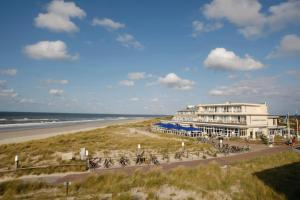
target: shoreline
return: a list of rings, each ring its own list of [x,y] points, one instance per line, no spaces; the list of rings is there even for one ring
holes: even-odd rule
[[[113,125],[120,125],[128,123],[134,123],[144,121],[152,118],[148,118],[144,117],[144,118],[133,119],[129,119],[111,120],[106,121],[88,122],[72,124],[67,124],[55,127],[37,127],[27,128],[23,130],[9,130],[4,132],[0,132],[0,145],[6,144],[17,143],[25,142],[34,140],[43,139],[54,136],[68,134],[73,134],[78,132],[96,130],[94,129],[103,128]]]

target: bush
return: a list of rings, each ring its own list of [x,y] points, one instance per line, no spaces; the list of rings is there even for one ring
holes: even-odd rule
[[[268,139],[266,135],[262,134],[260,137],[261,140],[263,144],[268,144]]]

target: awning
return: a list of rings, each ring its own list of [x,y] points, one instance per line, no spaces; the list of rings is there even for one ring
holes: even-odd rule
[[[174,130],[180,130],[190,132],[202,132],[203,130],[204,129],[192,127],[187,127],[181,126],[177,124],[165,123],[156,123],[155,126],[158,126],[165,129]]]

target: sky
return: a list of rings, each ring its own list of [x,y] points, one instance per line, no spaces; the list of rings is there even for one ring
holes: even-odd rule
[[[267,102],[270,114],[293,114],[300,111],[300,1],[294,0],[287,1],[229,0],[211,0],[207,1],[193,0],[184,1],[178,0],[129,0],[125,1],[113,0],[82,0],[78,1],[56,0],[2,0],[0,8],[0,111],[95,113],[149,114],[172,114],[185,106],[204,103],[219,103],[228,101],[262,103]]]

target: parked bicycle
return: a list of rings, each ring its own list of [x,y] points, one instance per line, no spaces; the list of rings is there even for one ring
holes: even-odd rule
[[[121,156],[120,161],[119,159],[119,163],[120,163],[122,167],[124,167],[130,164],[130,160],[126,157],[125,156]]]
[[[183,155],[184,157],[184,152],[182,151],[178,151],[180,152],[175,152],[174,158],[178,160],[182,160]]]
[[[103,166],[106,168],[111,168],[109,167],[113,166],[113,160],[110,158],[105,158]]]
[[[142,153],[137,154],[136,163],[137,164],[144,164],[146,160],[145,156],[144,155],[144,151],[142,151]]]
[[[151,154],[150,155],[150,159],[151,163],[153,163],[155,165],[159,165],[160,164],[156,156]]]
[[[95,158],[91,158],[89,161],[89,168],[92,169],[100,168],[101,166],[101,161],[102,159],[97,157]]]

